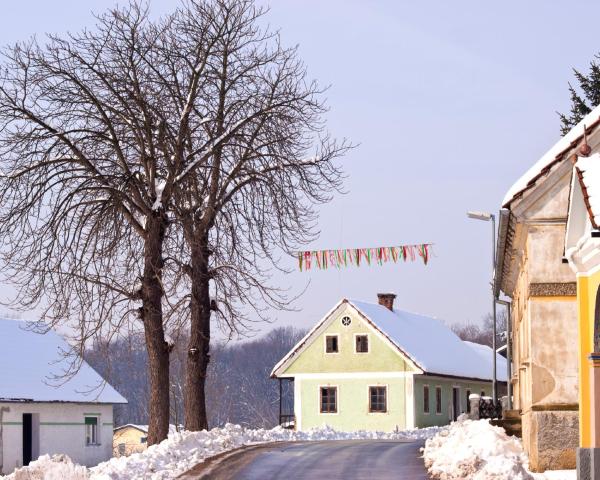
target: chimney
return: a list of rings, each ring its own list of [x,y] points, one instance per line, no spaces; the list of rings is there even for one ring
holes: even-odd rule
[[[394,301],[396,297],[396,294],[392,293],[378,293],[377,295],[379,304],[387,308],[391,311],[393,311]]]

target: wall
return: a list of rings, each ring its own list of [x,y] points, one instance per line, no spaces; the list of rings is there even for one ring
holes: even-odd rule
[[[483,391],[487,396],[491,396],[492,388],[491,382],[473,382],[457,379],[452,379],[432,376],[420,375],[415,375],[415,411],[416,419],[415,423],[417,427],[439,426],[448,424],[452,418],[452,398],[453,387],[459,387],[460,413],[465,413],[467,410],[467,389],[473,394],[481,394]],[[442,389],[442,410],[441,414],[436,414],[436,389],[439,385]],[[424,386],[429,385],[429,414],[424,413]]]
[[[588,275],[578,275],[578,301],[579,331],[581,348],[579,352],[579,371],[581,388],[580,391],[580,422],[581,426],[580,437],[580,446],[584,448],[590,448],[592,444],[592,412],[590,384],[590,364],[588,358],[590,353],[594,352],[594,331],[596,300],[597,291],[600,286],[600,270]]]
[[[297,388],[300,393],[299,402],[296,403],[295,410],[298,430],[306,430],[313,427],[330,426],[341,431],[373,430],[384,431],[390,431],[407,428],[405,399],[408,392],[412,392],[412,375],[401,377],[361,376],[350,378],[332,375],[324,378],[296,378]],[[387,413],[369,413],[369,405],[368,390],[369,386],[387,386]],[[338,398],[337,413],[320,413],[320,386],[336,386]]]
[[[22,417],[24,413],[39,414],[39,455],[64,453],[77,463],[89,466],[93,466],[112,457],[113,416],[112,405],[84,403],[67,403],[1,402],[0,408],[4,409],[2,417],[2,444],[3,461],[2,474],[10,473],[13,469],[22,465]],[[84,417],[92,414],[98,416],[100,446],[86,446]]]

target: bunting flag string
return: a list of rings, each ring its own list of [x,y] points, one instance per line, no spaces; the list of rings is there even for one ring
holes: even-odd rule
[[[327,250],[304,251],[298,252],[298,262],[300,271],[310,270],[311,268],[326,269],[333,267],[337,268],[346,267],[352,265],[360,266],[362,262],[370,266],[373,263],[380,265],[391,262],[397,263],[399,261],[415,261],[419,256],[425,265],[429,262],[432,252],[433,243],[427,243],[423,244],[407,245],[385,247],[374,247]]]

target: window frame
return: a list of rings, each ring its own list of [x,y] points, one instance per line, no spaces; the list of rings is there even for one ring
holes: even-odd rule
[[[90,447],[101,446],[100,431],[100,417],[96,415],[84,415],[84,420],[85,446]],[[95,420],[95,424],[93,423],[88,423],[86,419],[91,419]],[[88,441],[91,439],[93,441]]]
[[[340,341],[339,339],[340,335],[336,333],[332,333],[330,334],[326,334],[324,337],[324,353],[328,355],[339,354],[340,352]],[[329,352],[327,349],[327,342],[328,338],[331,338],[334,337],[337,339],[336,342],[337,351],[333,351]]]
[[[368,399],[367,397],[368,409],[368,414],[385,414],[389,413],[387,400],[388,398],[388,385],[374,384],[376,385],[367,385],[367,391]],[[384,410],[373,410],[371,402],[371,388],[382,388],[384,391]]]
[[[423,411],[424,415],[429,415],[431,412],[430,404],[431,402],[431,398],[430,394],[431,390],[429,384],[425,384],[424,386],[423,384],[423,404],[422,402]],[[427,402],[425,402],[425,391],[427,391]],[[426,405],[427,409],[424,409]]]
[[[327,385],[319,385],[317,393],[318,397],[318,410],[320,415],[338,415],[340,410],[339,401],[339,386],[337,385],[325,384]],[[322,389],[335,389],[335,411],[323,411],[322,408],[323,405],[322,400]]]
[[[366,354],[370,353],[370,346],[371,342],[370,341],[369,334],[367,333],[355,333],[354,336],[354,353],[359,354]],[[358,345],[357,343],[358,337],[366,337],[367,345],[367,350],[365,351],[358,351],[357,349]]]
[[[436,385],[435,390],[436,394],[435,399],[436,406],[435,413],[437,415],[442,415],[443,413],[443,394],[441,385]],[[438,391],[439,393],[439,402],[438,399]]]

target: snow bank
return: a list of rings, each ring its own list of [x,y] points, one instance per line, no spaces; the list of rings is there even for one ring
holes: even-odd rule
[[[488,420],[469,420],[466,415],[461,415],[458,420],[426,442],[424,450],[424,459],[426,468],[434,479],[445,480],[451,480],[468,478],[474,480],[570,480],[575,478],[575,471],[550,472],[542,474],[533,474],[527,470],[528,459],[518,438],[507,435],[502,428],[491,425]]]
[[[74,464],[68,456],[60,454],[51,456],[47,455],[40,456],[36,461],[31,462],[29,466],[23,467],[18,469],[12,474],[5,477],[0,477],[6,480],[61,480],[65,479],[72,480],[84,480],[88,479],[88,472],[86,467]]]
[[[5,480],[34,480],[40,479],[93,480],[149,479],[158,480],[174,478],[210,457],[245,445],[269,442],[290,441],[309,441],[367,439],[412,440],[429,438],[441,431],[441,427],[433,427],[387,433],[363,431],[353,432],[339,432],[329,427],[314,429],[304,432],[297,432],[277,427],[270,430],[245,428],[238,425],[228,424],[224,427],[200,432],[176,432],[169,435],[168,439],[141,452],[125,457],[114,458],[88,470],[84,467],[73,464],[67,456],[53,457],[44,456],[29,466],[19,469]],[[33,468],[37,462],[43,462],[43,470],[46,476],[30,476],[27,470]]]

